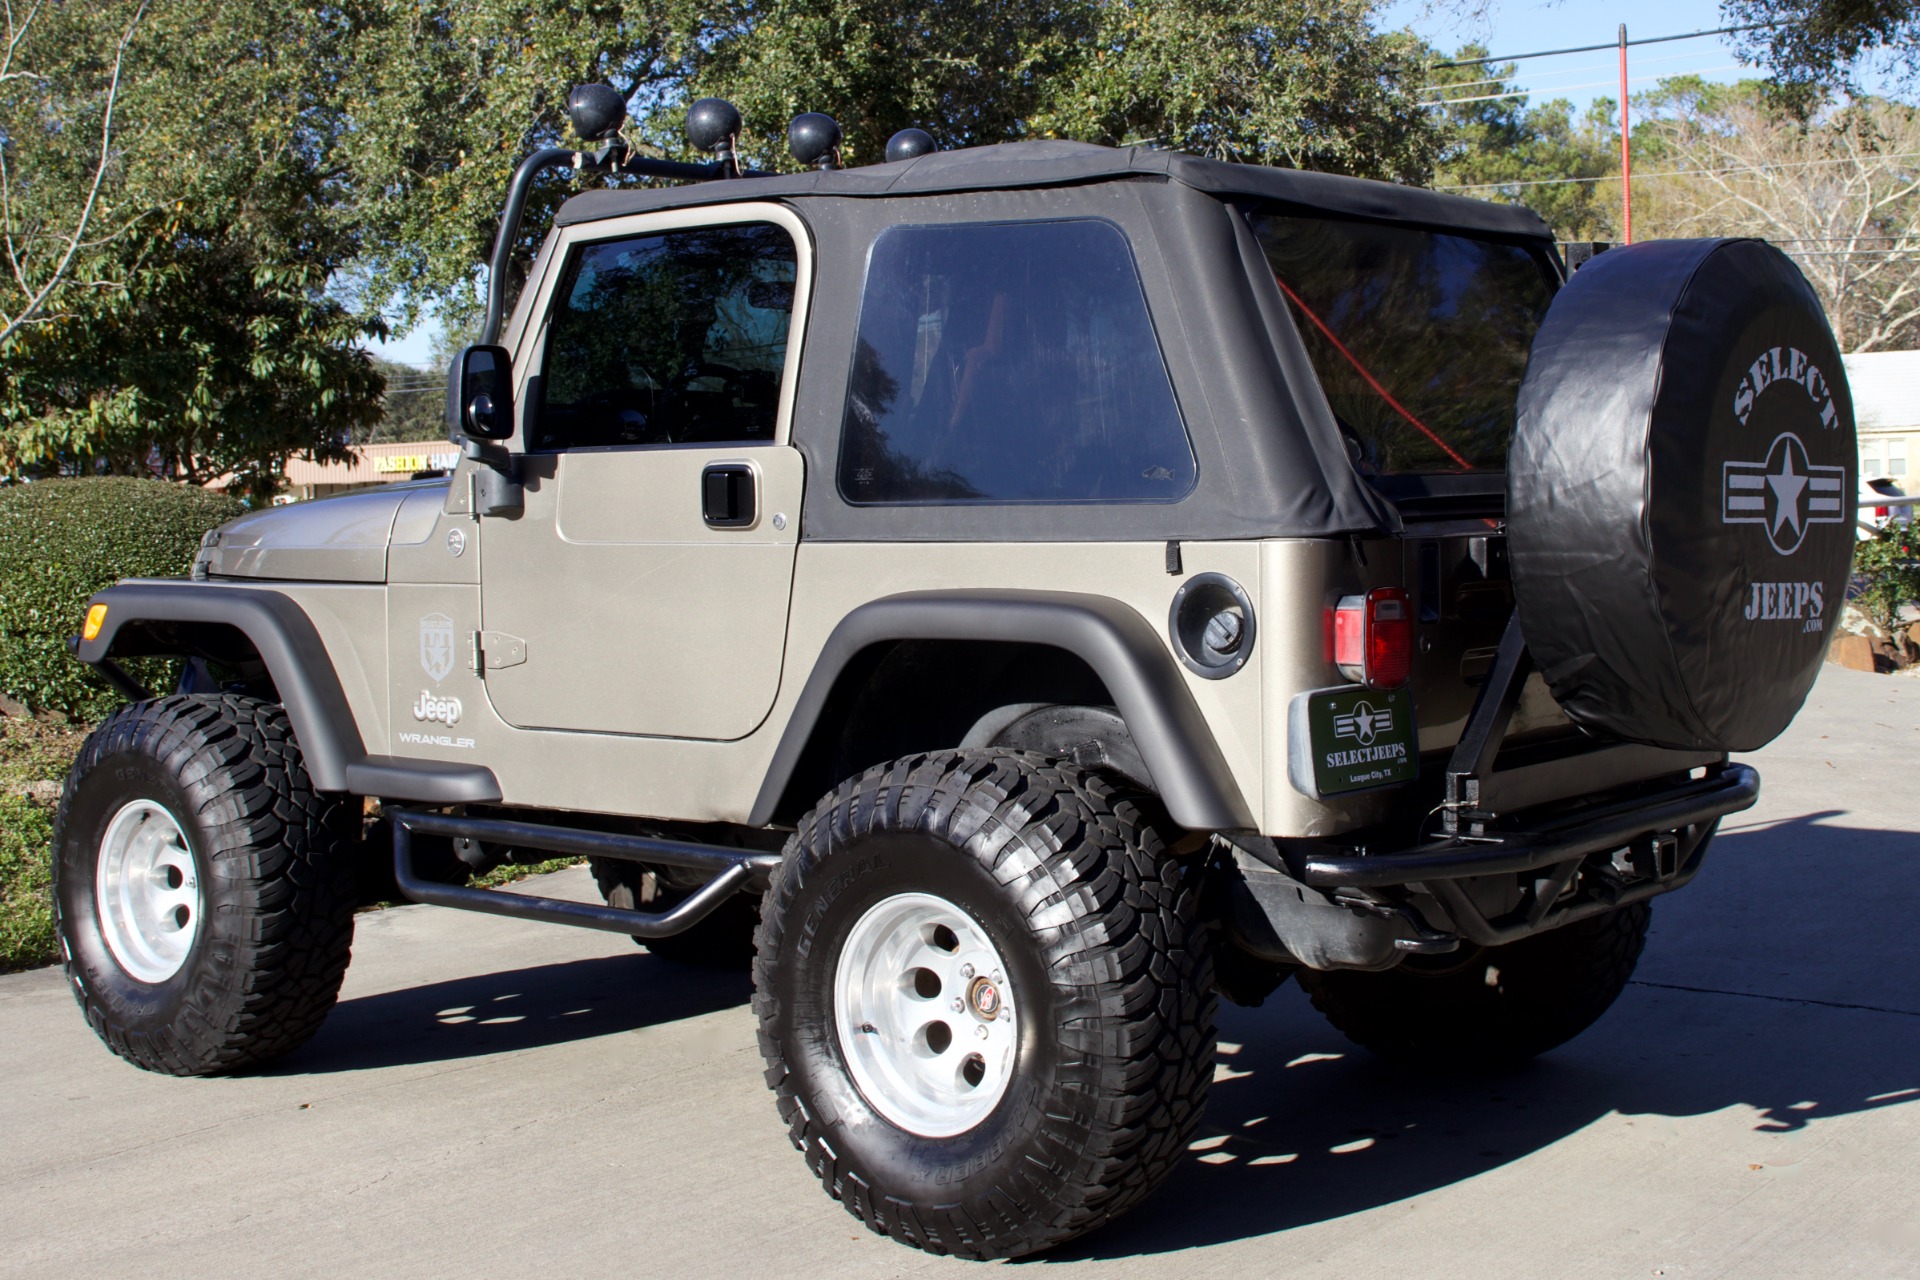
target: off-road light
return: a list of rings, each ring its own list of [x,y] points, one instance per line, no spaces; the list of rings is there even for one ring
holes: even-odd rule
[[[935,139],[923,129],[910,127],[899,131],[890,137],[885,148],[885,158],[889,163],[913,159],[932,152],[938,148]]]
[[[729,101],[717,98],[701,98],[689,106],[686,122],[686,135],[689,142],[696,149],[705,152],[730,152],[732,141],[741,132],[743,121],[740,111]]]
[[[569,118],[575,133],[585,141],[601,141],[615,135],[627,117],[625,101],[617,90],[606,84],[582,84],[570,90],[567,107]]]
[[[1410,674],[1413,645],[1413,624],[1408,594],[1403,588],[1389,587],[1342,598],[1331,612],[1331,644],[1333,661],[1347,679],[1376,688],[1393,688],[1405,683]]]
[[[104,603],[91,604],[85,616],[82,634],[83,641],[92,641],[101,633],[109,607]]]
[[[788,132],[790,151],[801,164],[811,167],[832,168],[836,163],[836,152],[842,141],[841,127],[832,117],[818,112],[806,112],[795,116],[789,125]]]

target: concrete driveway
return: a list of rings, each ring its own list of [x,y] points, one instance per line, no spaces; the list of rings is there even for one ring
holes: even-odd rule
[[[1258,1010],[1224,1010],[1221,1065],[1203,1140],[1166,1188],[1128,1219],[1030,1265],[1107,1275],[1470,1276],[1920,1276],[1920,680],[1828,669],[1794,730],[1756,758],[1767,781],[1760,807],[1727,827],[1696,884],[1657,905],[1653,937],[1635,983],[1596,1029],[1523,1071],[1471,1082],[1430,1080],[1375,1064],[1328,1029],[1291,985]],[[0,979],[0,1276],[818,1275],[842,1278],[977,1272],[874,1238],[825,1197],[788,1145],[761,1080],[744,979],[675,968],[614,937],[411,906],[362,916],[343,1002],[316,1040],[267,1076],[197,1081],[162,1079],[125,1066],[94,1041],[54,969]],[[550,882],[590,895],[583,871]]]

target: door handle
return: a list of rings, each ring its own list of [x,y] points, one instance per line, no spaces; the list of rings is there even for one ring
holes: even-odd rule
[[[754,525],[757,515],[757,489],[753,469],[745,463],[713,463],[705,467],[702,474],[702,509],[706,525],[716,529],[746,528]]]

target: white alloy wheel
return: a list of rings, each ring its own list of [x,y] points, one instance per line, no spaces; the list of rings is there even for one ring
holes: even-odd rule
[[[1016,1000],[1003,959],[972,916],[933,894],[906,892],[878,901],[855,922],[837,963],[834,980],[834,1009],[839,1046],[859,1092],[880,1115],[899,1128],[920,1137],[943,1138],[964,1133],[985,1119],[1003,1097],[1013,1076],[1016,1054]]]
[[[142,799],[125,804],[109,823],[99,851],[96,874],[96,903],[102,934],[115,960],[135,979],[150,984],[164,982],[180,970],[193,944],[204,905],[192,855],[180,824],[162,804]]]

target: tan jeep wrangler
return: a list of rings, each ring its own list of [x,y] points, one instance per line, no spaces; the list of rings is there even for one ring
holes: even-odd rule
[[[450,420],[464,451],[452,477],[253,513],[210,535],[189,580],[122,582],[94,599],[76,650],[133,700],[92,735],[65,788],[56,847],[58,925],[76,998],[108,1046],[141,1067],[184,1075],[239,1071],[297,1047],[323,1024],[347,965],[362,864],[383,857],[410,899],[627,933],[668,955],[753,956],[761,1047],[788,1134],[830,1193],[873,1230],[930,1251],[988,1258],[1043,1250],[1134,1207],[1177,1165],[1200,1120],[1213,1070],[1215,998],[1255,1004],[1291,976],[1352,1040],[1417,1062],[1502,1062],[1549,1050],[1599,1018],[1633,971],[1654,899],[1695,877],[1719,818],[1753,804],[1759,779],[1727,754],[1761,746],[1790,722],[1814,677],[1849,564],[1854,424],[1838,355],[1817,301],[1787,258],[1759,241],[1652,242],[1604,253],[1568,279],[1547,226],[1528,211],[1362,180],[1051,141],[940,152],[917,130],[896,137],[886,164],[837,170],[831,120],[796,120],[797,176],[743,174],[733,150],[738,112],[706,99],[689,120],[707,165],[641,159],[620,142],[617,93],[576,91],[575,125],[598,152],[539,151],[516,176],[498,240],[487,331],[450,371]],[[524,854],[591,857],[607,906],[468,887],[425,870],[449,850],[476,868]],[[505,318],[510,260],[530,183],[554,166],[613,178],[562,206]],[[187,658],[177,693],[141,690],[117,660],[155,654]],[[391,842],[362,836],[366,797],[383,805]]]

